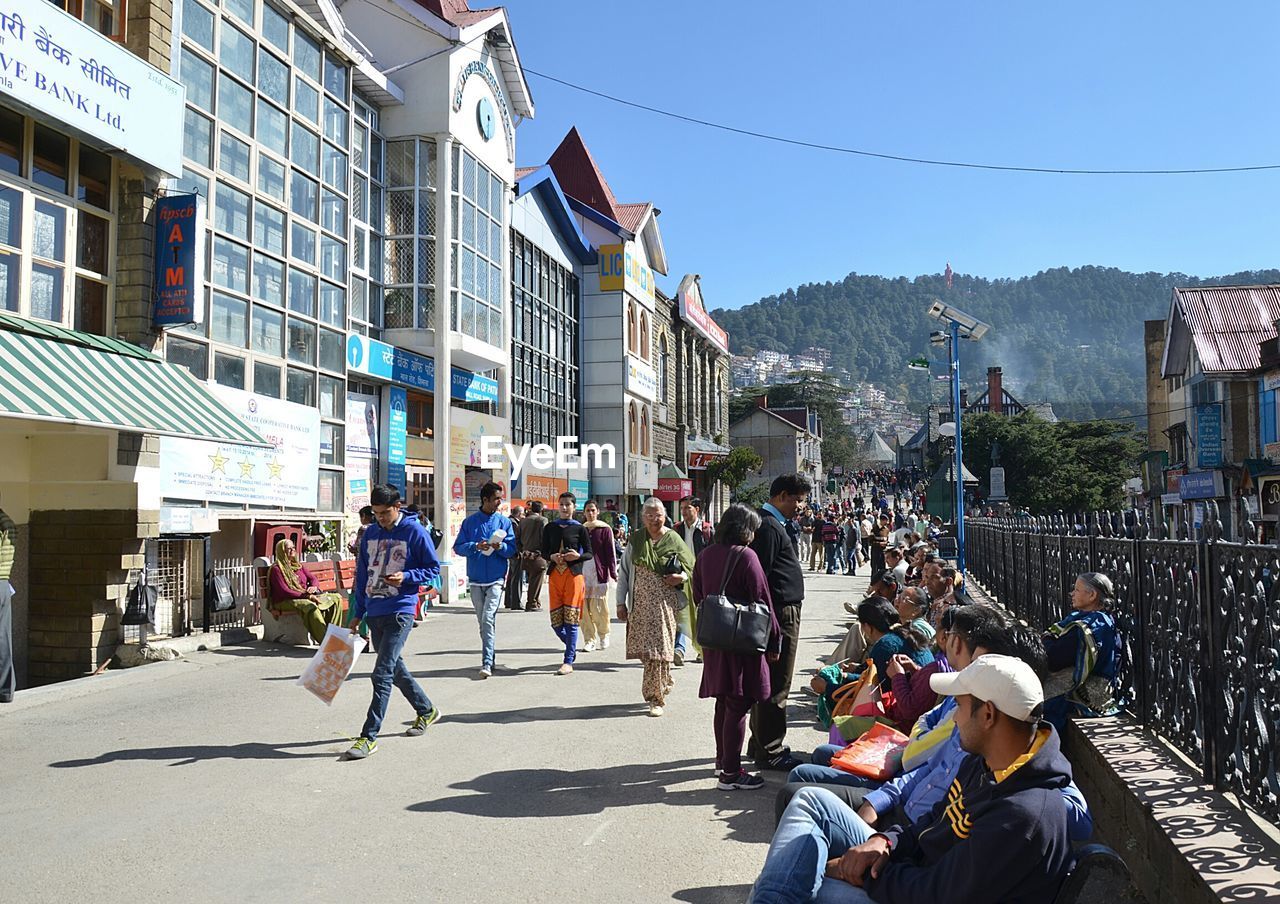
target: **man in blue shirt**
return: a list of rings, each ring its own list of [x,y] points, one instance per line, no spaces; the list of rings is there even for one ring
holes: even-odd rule
[[[482,664],[478,676],[485,680],[492,675],[495,661],[496,613],[501,601],[504,579],[519,579],[507,578],[508,562],[516,553],[513,522],[498,511],[503,499],[502,486],[492,481],[481,486],[480,509],[464,520],[453,548],[455,554],[466,558],[469,590],[478,622],[482,648]]]

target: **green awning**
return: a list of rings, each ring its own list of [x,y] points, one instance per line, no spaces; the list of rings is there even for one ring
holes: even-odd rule
[[[0,418],[14,418],[264,447],[271,445],[237,417],[184,369],[170,364],[142,348],[125,342],[0,313]]]

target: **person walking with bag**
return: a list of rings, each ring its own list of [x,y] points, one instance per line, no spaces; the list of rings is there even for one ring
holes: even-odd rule
[[[482,662],[478,677],[485,680],[493,674],[495,662],[496,614],[499,607],[508,563],[516,553],[514,528],[510,520],[498,511],[503,499],[501,485],[488,481],[480,488],[480,509],[464,520],[453,548],[454,554],[465,557],[469,591],[478,622],[482,649]]]
[[[716,748],[717,787],[722,790],[756,790],[764,785],[762,777],[743,770],[741,758],[748,715],[754,703],[771,697],[769,664],[778,661],[782,643],[781,629],[774,613],[768,583],[755,552],[749,546],[761,524],[761,517],[745,505],[733,504],[724,513],[717,528],[714,542],[697,559],[693,574],[692,590],[694,602],[700,606],[709,594],[716,593],[735,602],[763,602],[769,612],[769,636],[766,654],[737,652],[703,646],[704,663],[699,697],[715,697],[714,733]]]
[[[559,497],[560,518],[548,524],[543,533],[542,557],[552,564],[548,582],[550,617],[553,629],[565,647],[563,663],[557,674],[563,676],[573,672],[585,595],[584,567],[593,560],[592,545],[585,527],[573,517],[576,511],[576,498],[572,493],[564,492]]]
[[[588,533],[592,554],[592,561],[583,568],[585,598],[582,622],[583,652],[608,649],[610,641],[610,611],[607,604],[608,587],[617,580],[617,561],[613,530],[609,524],[599,520],[599,508],[595,502],[589,500],[584,506],[584,527]]]
[[[674,656],[678,611],[691,603],[691,584],[695,561],[692,553],[675,531],[665,526],[666,514],[663,502],[652,495],[645,503],[642,512],[643,527],[631,534],[618,572],[617,599],[617,617],[627,623],[626,659],[642,661],[644,668],[642,694],[649,707],[649,715],[656,717],[663,715],[666,696],[672,687],[671,666]]]

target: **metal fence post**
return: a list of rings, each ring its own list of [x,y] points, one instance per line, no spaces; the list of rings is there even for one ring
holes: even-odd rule
[[[1216,653],[1213,611],[1218,578],[1220,528],[1216,504],[1210,501],[1206,507],[1205,519],[1198,540],[1201,568],[1200,588],[1201,592],[1200,610],[1201,620],[1200,654],[1201,674],[1207,681],[1217,675],[1215,668]],[[1211,702],[1212,694],[1202,687],[1197,699],[1202,733],[1204,778],[1218,791],[1223,787],[1221,767],[1219,761],[1218,714]]]

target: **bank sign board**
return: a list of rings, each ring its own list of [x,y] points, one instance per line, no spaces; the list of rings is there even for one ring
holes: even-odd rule
[[[690,325],[723,353],[729,354],[729,347],[727,332],[714,321],[706,311],[702,296],[698,277],[694,275],[686,275],[681,281],[677,293],[679,314],[680,318]]]
[[[1224,494],[1221,471],[1199,471],[1186,474],[1179,477],[1179,496],[1184,501],[1191,500],[1221,498]]]
[[[436,375],[435,363],[433,359],[352,332],[348,337],[347,350],[347,362],[350,370],[425,392],[435,393]],[[451,374],[451,398],[465,402],[498,402],[498,385],[496,380],[455,367]]]
[[[598,253],[600,280],[600,290],[605,291],[623,291],[639,299],[647,301],[651,304],[655,303],[656,284],[653,271],[642,262],[630,243],[600,246]]]
[[[1196,406],[1196,437],[1197,465],[1202,468],[1214,468],[1222,466],[1222,418],[1220,405],[1215,403]]]
[[[182,170],[182,129],[172,126],[183,121],[185,93],[182,85],[89,26],[50,3],[27,0],[0,0],[0,93],[45,114],[109,148],[116,148],[169,176],[178,177]],[[124,7],[116,4],[122,16]]]
[[[154,325],[169,326],[203,322],[203,288],[204,260],[203,201],[197,194],[165,196],[156,202],[153,212],[155,223]]]

